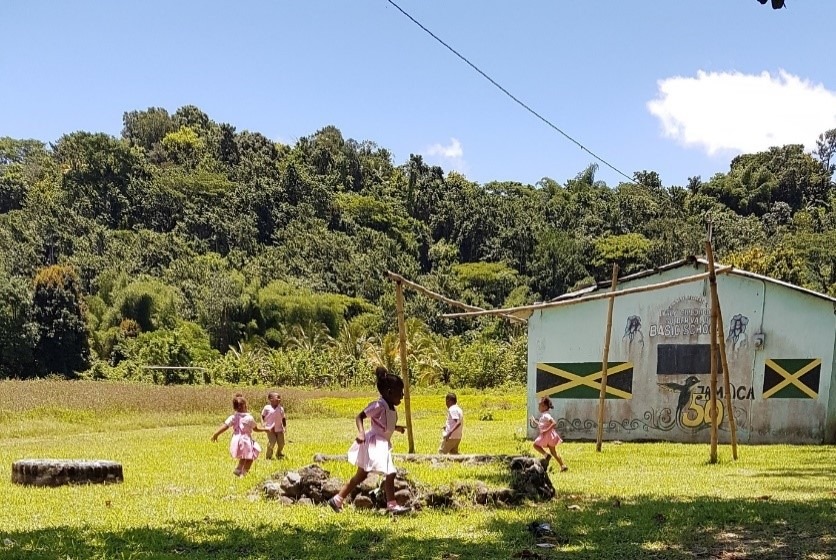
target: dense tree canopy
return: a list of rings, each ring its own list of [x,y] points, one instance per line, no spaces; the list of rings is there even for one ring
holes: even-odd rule
[[[200,366],[206,375],[187,375],[185,380],[346,383],[372,363],[391,364],[396,358],[393,294],[384,273],[388,268],[471,305],[493,307],[541,301],[608,276],[613,262],[626,274],[699,252],[709,219],[720,259],[826,293],[836,294],[836,214],[833,178],[836,159],[836,130],[822,132],[813,154],[794,144],[733,158],[727,171],[705,180],[694,176],[684,186],[666,185],[654,170],[636,171],[633,181],[608,186],[597,178],[594,164],[561,180],[545,177],[534,186],[510,181],[479,184],[458,173],[427,164],[419,154],[397,163],[389,151],[369,141],[347,140],[335,126],[327,126],[289,146],[212,119],[197,107],[185,106],[172,113],[157,107],[124,113],[121,137],[86,131],[69,132],[53,143],[0,137],[0,376],[25,377],[52,373],[181,382],[179,374],[148,373],[144,366]],[[520,378],[518,358],[524,359],[523,331],[495,320],[450,321],[439,318],[441,304],[411,295],[406,304],[412,323],[409,364],[415,380],[486,385]],[[482,355],[484,364],[462,367],[457,358]]]

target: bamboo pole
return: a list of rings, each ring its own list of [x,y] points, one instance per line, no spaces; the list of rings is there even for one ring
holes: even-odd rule
[[[705,247],[708,263],[711,300],[710,346],[711,352],[710,377],[710,412],[711,426],[710,449],[710,464],[717,464],[718,427],[719,423],[719,417],[717,405],[717,342],[718,310],[719,306],[714,263],[711,242],[706,240]]]
[[[406,331],[404,313],[404,301],[403,286],[401,282],[395,282],[396,288],[396,306],[399,335],[399,350],[401,366],[401,375],[404,382],[404,405],[406,417],[406,426],[408,441],[408,452],[411,454],[415,453],[412,424],[410,394],[410,383],[407,360],[406,343]]]
[[[387,270],[386,276],[391,280],[395,282],[400,282],[405,286],[410,288],[430,298],[467,311],[485,311],[485,309],[460,302],[437,293],[419,284],[412,282],[397,274]],[[513,322],[520,323],[526,323],[525,319],[511,315],[501,314],[498,314]]]
[[[722,370],[725,399],[725,411],[730,430],[733,460],[738,460],[737,431],[732,400],[730,378],[731,373],[728,363],[725,341],[724,324],[721,306],[717,289],[715,284],[712,299],[712,313],[714,310],[714,302],[716,302],[716,319],[711,319],[716,321],[715,334]],[[707,258],[709,273],[714,266],[713,251],[709,242],[707,245]]]
[[[449,318],[472,317],[490,315],[508,315],[519,312],[527,312],[582,303],[607,298],[612,298],[661,289],[683,284],[709,279],[709,273],[706,272],[672,280],[611,292],[600,293],[578,298],[502,309],[486,310],[443,314],[442,317]],[[734,269],[730,266],[724,266],[715,268],[715,274],[724,274]]]
[[[736,420],[734,417],[730,384],[730,371],[727,358],[725,339],[724,324],[722,310],[718,296],[717,317],[717,328],[716,330],[723,373],[723,379],[725,398],[725,404],[727,420],[729,424],[733,459],[738,460],[738,454]]]
[[[602,374],[598,408],[598,421],[596,443],[596,451],[601,453],[602,447],[605,398],[607,383],[609,349],[611,338],[613,309],[615,298],[611,297],[608,301],[607,318],[604,345],[602,359]],[[612,275],[611,292],[615,292],[617,288],[618,274],[619,269],[618,264],[613,264]]]

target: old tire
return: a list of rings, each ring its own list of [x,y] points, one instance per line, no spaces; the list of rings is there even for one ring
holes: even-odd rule
[[[90,460],[26,459],[14,462],[12,466],[12,482],[17,484],[37,486],[58,486],[70,484],[95,484],[124,482],[122,464],[112,461]]]

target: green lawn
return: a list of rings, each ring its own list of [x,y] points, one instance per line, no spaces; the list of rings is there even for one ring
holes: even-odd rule
[[[227,454],[228,433],[215,445],[208,438],[226,415],[233,388],[166,388],[110,384],[2,382],[0,390],[0,559],[264,558],[275,559],[323,558],[344,559],[401,558],[476,559],[525,557],[526,550],[543,558],[836,558],[836,448],[804,446],[740,447],[741,460],[732,463],[729,450],[721,447],[721,465],[707,465],[708,446],[669,444],[606,444],[602,455],[589,443],[567,443],[559,447],[571,469],[568,473],[551,475],[560,494],[553,502],[517,508],[487,509],[477,505],[455,510],[429,510],[398,518],[347,509],[340,515],[325,507],[282,506],[254,495],[253,488],[273,473],[306,465],[315,453],[343,453],[353,435],[352,416],[374,397],[373,391],[334,394],[298,390],[285,392],[289,415],[287,460],[256,462],[248,478],[238,480],[230,474],[235,462]],[[459,399],[467,415],[463,452],[510,454],[530,451],[530,443],[521,439],[525,417],[522,388],[480,395],[472,391]],[[18,458],[108,458],[124,464],[125,484],[44,489],[11,485],[11,463]],[[502,466],[436,466],[404,463],[414,481],[431,486],[480,479],[493,486],[506,485]],[[444,417],[443,393],[413,395],[417,452],[433,452]],[[564,544],[552,550],[535,549],[525,526],[535,519],[549,521]],[[333,462],[323,465],[336,476],[349,477],[353,470],[347,463]],[[252,409],[260,410],[264,390],[247,388]],[[395,435],[397,451],[406,451],[406,436]]]

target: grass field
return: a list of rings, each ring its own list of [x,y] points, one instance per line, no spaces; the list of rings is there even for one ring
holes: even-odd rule
[[[256,462],[248,478],[236,479],[231,474],[234,462],[227,453],[228,433],[215,445],[208,438],[229,412],[233,387],[163,387],[85,382],[43,382],[0,382],[0,559],[204,559],[346,559],[425,558],[453,560],[503,558],[791,558],[836,559],[836,448],[829,446],[742,446],[740,461],[733,463],[724,447],[719,465],[707,465],[708,446],[669,444],[608,444],[600,455],[591,443],[565,443],[560,449],[572,470],[552,476],[559,495],[551,503],[496,509],[473,506],[461,509],[424,511],[399,518],[347,510],[337,515],[325,507],[283,506],[256,496],[252,489],[273,473],[307,465],[315,453],[344,453],[353,435],[352,417],[374,396],[373,391],[335,392],[288,390],[283,393],[289,416],[287,460]],[[459,394],[467,418],[463,453],[530,453],[530,443],[522,440],[525,412],[522,388],[503,392]],[[126,481],[120,485],[34,488],[11,485],[11,463],[19,458],[107,458],[123,463]],[[405,465],[412,479],[430,486],[480,479],[495,487],[507,484],[502,466],[434,466],[411,463]],[[417,394],[412,397],[417,452],[433,452],[444,417],[443,391]],[[549,521],[563,544],[551,550],[537,549],[525,526],[533,520]],[[256,412],[263,406],[264,389],[242,389]],[[343,461],[324,464],[333,474],[347,478],[353,469]],[[406,437],[396,435],[396,451],[406,451]]]

